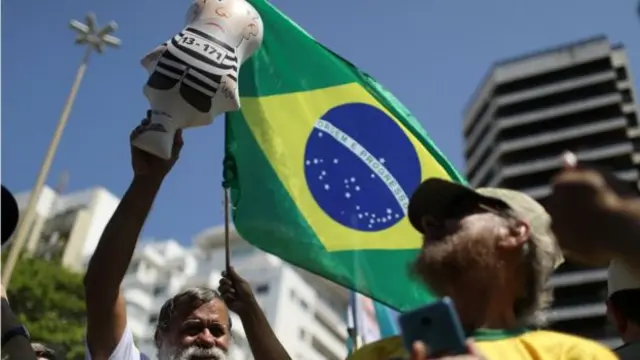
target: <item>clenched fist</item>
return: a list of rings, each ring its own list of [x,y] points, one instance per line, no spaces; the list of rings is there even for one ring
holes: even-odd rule
[[[131,146],[132,165],[135,177],[150,177],[155,179],[162,180],[174,166],[180,155],[184,143],[182,137],[182,130],[178,129],[173,140],[172,155],[170,159],[166,160],[144,151],[136,147]],[[148,110],[146,118],[142,120],[141,124],[131,132],[130,137],[131,142],[143,133],[151,123],[150,118],[151,114]]]
[[[578,167],[576,162],[569,156],[565,155],[565,169],[553,179],[553,191],[548,204],[548,209],[552,219],[552,228],[562,248],[568,256],[593,265],[605,265],[614,257],[632,256],[634,252],[634,243],[637,250],[640,236],[640,211],[638,194],[634,195],[634,190],[607,172],[587,167]]]
[[[218,290],[223,298],[229,309],[242,316],[248,312],[257,309],[258,305],[249,283],[237,274],[234,268],[230,266],[229,270],[222,273],[222,279],[220,280]]]

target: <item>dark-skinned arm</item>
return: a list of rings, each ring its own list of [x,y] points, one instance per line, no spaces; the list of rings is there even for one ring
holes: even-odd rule
[[[161,178],[139,175],[134,178],[110,220],[106,226],[88,266],[84,279],[87,317],[87,345],[93,360],[107,360],[110,356],[121,339],[127,324],[126,317],[126,305],[120,286],[131,260],[140,234],[162,182]]]
[[[239,314],[242,322],[246,337],[253,355],[256,360],[291,360],[291,358],[286,350],[280,342],[270,325],[264,313],[257,302],[254,298],[245,311]]]
[[[233,267],[231,267],[224,272],[218,289],[229,309],[238,314],[242,323],[254,359],[259,360],[291,360],[291,358],[276,336],[258,303],[249,284],[237,273]]]

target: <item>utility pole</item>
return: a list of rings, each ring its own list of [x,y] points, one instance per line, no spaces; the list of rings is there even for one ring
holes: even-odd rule
[[[114,21],[99,29],[95,14],[89,13],[85,18],[86,24],[76,20],[70,20],[70,27],[77,33],[75,44],[87,46],[76,74],[71,90],[65,103],[64,107],[38,175],[34,186],[30,194],[28,203],[13,239],[10,252],[2,272],[2,285],[7,289],[9,285],[13,271],[31,228],[36,214],[36,207],[56,153],[57,149],[77,95],[78,90],[87,68],[89,59],[94,50],[99,54],[103,53],[106,46],[115,48],[120,47],[121,40],[111,34],[118,28]]]

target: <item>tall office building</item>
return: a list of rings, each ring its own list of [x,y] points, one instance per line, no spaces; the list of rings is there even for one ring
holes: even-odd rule
[[[265,253],[247,243],[233,230],[231,236],[231,263],[239,274],[251,284],[256,297],[275,333],[294,360],[337,360],[346,358],[347,346],[346,314],[349,294],[346,289],[288,264],[276,257]],[[153,334],[159,310],[164,301],[184,289],[195,286],[216,288],[225,265],[224,233],[221,227],[206,230],[196,237],[192,248],[186,248],[172,240],[141,243],[137,249],[123,283],[123,287],[127,305],[129,323],[141,350],[152,358],[157,354],[153,344]],[[242,324],[236,315],[232,314],[234,344],[232,358],[236,360],[252,359],[250,351]]]
[[[496,186],[510,188],[525,192],[543,203],[550,192],[549,179],[560,170],[560,154],[566,150],[574,151],[579,159],[611,168],[620,177],[634,186],[639,186],[640,150],[640,127],[631,73],[624,47],[620,45],[612,45],[605,37],[601,36],[494,63],[465,110],[463,128],[465,143],[466,176],[473,186]],[[556,300],[550,315],[552,328],[593,338],[615,346],[617,335],[607,324],[604,301],[606,296],[606,269],[587,269],[569,262],[559,269],[552,279]]]

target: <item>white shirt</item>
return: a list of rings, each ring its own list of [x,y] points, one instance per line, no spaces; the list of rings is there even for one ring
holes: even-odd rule
[[[141,353],[134,343],[134,337],[128,325],[124,331],[122,336],[116,347],[112,353],[109,357],[109,360],[148,360],[147,356]],[[85,345],[85,360],[92,360],[92,357],[89,351],[88,346]]]

